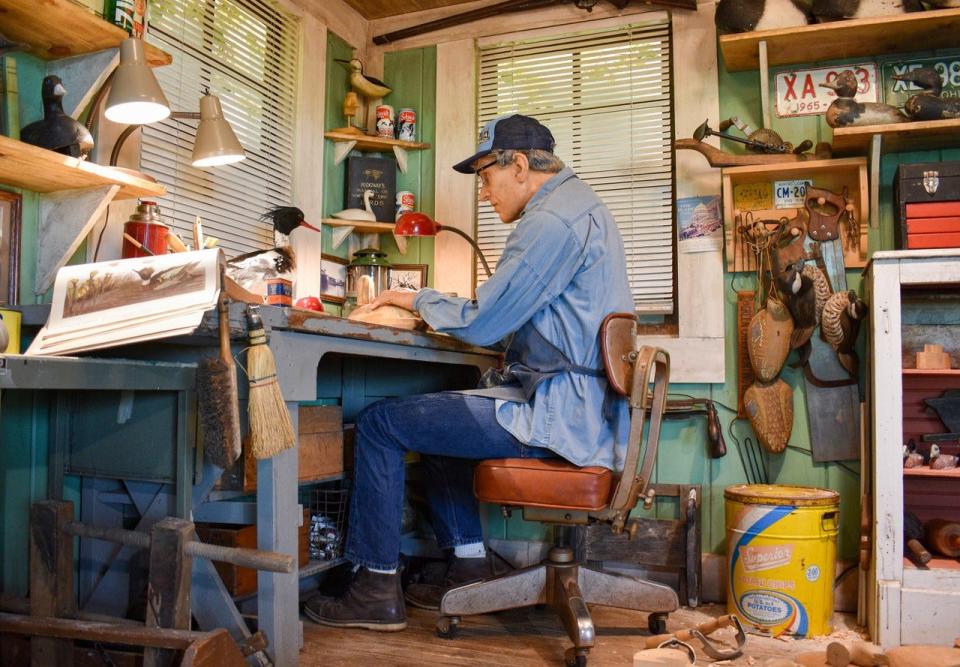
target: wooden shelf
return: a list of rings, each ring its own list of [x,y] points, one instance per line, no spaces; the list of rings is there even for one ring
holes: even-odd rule
[[[839,128],[835,128],[833,134],[833,148],[835,152],[848,154],[855,153],[865,154],[874,135],[880,135],[883,140],[883,152],[893,152],[960,147],[960,118],[934,121],[920,121],[907,123]]]
[[[5,0],[0,15],[0,32],[11,41],[25,43],[31,46],[31,54],[46,60],[54,60],[118,47],[121,42],[129,36],[127,32],[99,17],[88,9],[69,0],[45,0],[39,8],[36,0]],[[172,56],[149,44],[145,44],[148,62],[153,66],[169,65],[172,61]]]
[[[392,233],[394,229],[394,223],[359,221],[355,221],[333,218],[325,218],[321,220],[322,224],[329,225],[335,227],[354,227],[354,231],[360,233]]]
[[[73,158],[6,137],[0,135],[0,183],[44,193],[116,184],[122,186],[115,198],[158,197],[167,194],[164,186],[141,175]]]
[[[336,142],[344,142],[357,141],[355,149],[363,151],[377,151],[392,150],[393,147],[398,147],[407,150],[421,150],[428,149],[432,146],[427,143],[405,141],[363,134],[355,134],[344,132],[329,131],[324,134],[325,138],[330,139]]]
[[[902,369],[904,376],[955,376],[960,377],[960,369],[927,369],[906,368]]]
[[[951,478],[960,479],[960,468],[954,468],[941,470],[937,470],[926,467],[920,467],[916,468],[904,468],[903,473],[905,477],[924,477]]]
[[[759,42],[766,41],[770,66],[808,63],[866,56],[874,57],[886,54],[957,47],[957,35],[960,31],[960,9],[945,9],[891,16],[847,20],[788,28],[720,36],[720,46],[727,71],[734,72],[759,68]]]
[[[855,157],[838,159],[815,160],[773,164],[752,165],[733,167],[726,167],[722,169],[722,175],[731,177],[731,184],[737,184],[751,182],[759,177],[766,181],[785,180],[805,178],[813,178],[826,174],[833,174],[844,172],[858,176],[866,166],[866,159]]]

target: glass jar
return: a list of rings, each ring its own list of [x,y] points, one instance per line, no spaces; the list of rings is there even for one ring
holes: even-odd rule
[[[363,305],[373,299],[381,292],[388,289],[389,281],[388,271],[391,265],[386,259],[386,252],[373,248],[364,248],[355,252],[352,260],[348,267],[346,292],[348,300],[352,299],[358,305]]]

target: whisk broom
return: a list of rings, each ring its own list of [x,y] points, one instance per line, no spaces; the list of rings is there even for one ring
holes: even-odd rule
[[[230,330],[227,297],[222,289],[218,303],[219,355],[200,360],[198,371],[198,405],[201,435],[206,459],[221,468],[229,468],[241,453],[240,421],[236,372],[230,346]]]
[[[262,319],[256,307],[248,306],[246,310],[250,347],[247,352],[247,373],[249,380],[248,418],[250,429],[250,451],[256,459],[268,458],[296,445],[296,439],[291,420],[278,383],[274,356],[268,345]]]

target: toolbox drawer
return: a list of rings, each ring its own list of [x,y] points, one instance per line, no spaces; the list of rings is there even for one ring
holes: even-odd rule
[[[894,186],[894,197],[897,222],[895,227],[897,248],[943,248],[960,247],[960,161],[901,164],[897,170]]]

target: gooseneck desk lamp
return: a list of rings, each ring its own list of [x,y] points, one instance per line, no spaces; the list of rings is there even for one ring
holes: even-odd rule
[[[488,278],[493,274],[479,246],[473,238],[458,228],[441,225],[422,212],[407,212],[402,214],[395,224],[394,233],[397,236],[412,237],[435,236],[441,231],[454,232],[467,240],[476,252],[479,258]]]
[[[129,37],[120,44],[120,63],[113,75],[104,113],[108,120],[129,125],[118,137],[111,154],[110,165],[115,166],[124,142],[141,125],[157,122],[170,117],[176,119],[196,119],[200,121],[196,133],[192,155],[192,166],[197,167],[206,167],[230,164],[245,159],[245,153],[233,130],[225,118],[218,96],[207,94],[200,98],[199,112],[171,112],[169,104],[146,59],[143,41]]]

